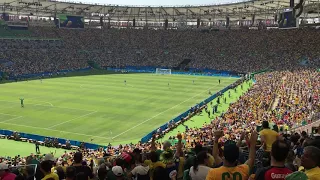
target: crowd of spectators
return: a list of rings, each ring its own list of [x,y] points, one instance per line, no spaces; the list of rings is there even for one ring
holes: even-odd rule
[[[255,75],[256,84],[236,102],[231,103],[229,109],[200,128],[189,128],[175,137],[178,143],[172,144],[168,141],[161,143],[156,141],[156,133],[150,142],[143,144],[131,144],[116,146],[109,145],[108,148],[95,150],[82,149],[77,152],[68,152],[55,158],[51,154],[43,155],[34,154],[26,158],[17,157],[10,161],[4,157],[1,161],[7,164],[19,166],[31,164],[37,162],[43,175],[39,175],[35,169],[35,176],[39,179],[64,179],[68,178],[75,179],[87,178],[108,179],[130,179],[134,177],[139,180],[143,179],[172,179],[213,180],[233,178],[252,179],[306,179],[317,180],[320,176],[320,153],[319,128],[314,132],[295,132],[290,130],[295,127],[311,123],[315,114],[319,113],[320,107],[319,97],[320,83],[319,72],[312,70],[299,70],[293,71],[277,71]],[[25,171],[19,171],[18,177],[26,179],[29,174],[20,174]],[[212,105],[208,103],[208,107],[221,104],[226,102],[214,102]],[[72,178],[69,171],[74,172]],[[201,113],[207,113],[204,109]],[[220,97],[224,99],[225,94]],[[47,163],[49,158],[51,163]]]
[[[77,69],[87,67],[87,60],[93,60],[101,66],[159,66],[173,67],[178,66],[183,59],[192,59],[188,67],[250,72],[269,68],[276,71],[255,75],[255,84],[236,102],[232,102],[227,111],[212,119],[200,128],[189,128],[175,137],[178,143],[172,144],[168,141],[161,143],[156,141],[156,133],[150,142],[115,146],[110,145],[105,149],[90,150],[82,148],[76,152],[66,152],[62,155],[46,154],[47,155],[33,154],[27,157],[0,158],[0,180],[34,179],[41,180],[56,180],[119,179],[156,180],[179,179],[205,180],[244,179],[305,179],[316,180],[320,179],[320,153],[319,128],[314,132],[291,132],[290,129],[311,123],[320,110],[320,72],[314,69],[319,63],[319,39],[315,30],[303,29],[284,31],[227,31],[204,33],[192,31],[137,30],[127,29],[120,30],[110,29],[106,30],[88,29],[75,30],[38,28],[31,30],[35,36],[43,38],[56,38],[61,40],[42,40],[0,39],[0,59],[10,60],[13,64],[0,66],[0,70],[15,75],[44,72],[53,72],[64,69]],[[221,95],[218,102],[208,104],[208,108],[221,104],[226,95]],[[310,69],[302,68],[299,62],[307,58]]]
[[[268,68],[276,70],[293,69],[299,67],[302,61],[309,66],[319,66],[320,51],[318,50],[319,38],[313,38],[317,37],[318,31],[313,29],[299,29],[283,31],[277,30],[255,31],[245,31],[241,30],[227,31],[217,31],[205,33],[191,30],[180,31],[172,30],[146,30],[124,29],[59,29],[47,27],[38,27],[34,28],[30,28],[28,36],[34,36],[23,40],[19,39],[0,39],[0,60],[5,59],[13,62],[13,66],[8,66],[0,65],[0,71],[5,71],[16,75],[40,72],[53,72],[63,69],[76,69],[83,68],[88,66],[87,61],[91,60],[103,67],[108,66],[142,66],[165,67],[173,68],[178,66],[183,60],[187,59],[191,60],[187,67],[192,68],[206,68],[218,70],[225,70],[241,72],[252,72]]]

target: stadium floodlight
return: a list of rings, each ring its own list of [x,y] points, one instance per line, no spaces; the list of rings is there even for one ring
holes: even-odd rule
[[[156,68],[156,74],[167,75],[171,75],[171,69],[168,69]]]

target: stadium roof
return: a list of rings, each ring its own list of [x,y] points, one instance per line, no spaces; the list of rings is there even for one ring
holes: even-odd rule
[[[251,20],[252,16],[255,15],[255,19],[272,19],[276,13],[286,8],[289,8],[289,0],[267,0],[247,1],[225,4],[218,4],[194,6],[133,6],[127,5],[95,4],[88,4],[69,2],[38,0],[0,0],[0,10],[10,13],[15,14],[46,16],[50,16],[52,17],[59,14],[66,14],[81,15],[87,18],[98,19],[102,16],[106,19],[109,18],[113,20],[131,21],[133,19],[145,21],[146,19],[149,21],[164,21],[164,19],[168,19],[170,21],[177,21],[181,20],[196,21],[199,17],[202,21],[219,20],[225,20],[228,15],[231,21],[234,20],[246,19]],[[318,15],[317,10],[319,5],[319,1],[307,0],[304,3],[304,12],[313,12],[311,13],[303,13],[303,15],[308,17]],[[296,5],[299,2],[295,2]],[[313,13],[317,15],[312,15]]]

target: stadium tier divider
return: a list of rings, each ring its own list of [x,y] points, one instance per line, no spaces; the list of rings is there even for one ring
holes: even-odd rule
[[[45,77],[49,77],[51,74],[56,73],[54,74],[59,73],[65,73],[76,72],[80,72],[87,71],[91,69],[92,68],[88,67],[86,68],[78,69],[62,70],[54,72],[46,72],[31,74],[25,74],[17,76],[13,76],[9,75],[9,80],[24,79],[28,78]]]

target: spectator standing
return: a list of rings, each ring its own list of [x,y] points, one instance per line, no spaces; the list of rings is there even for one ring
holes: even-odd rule
[[[67,167],[66,170],[66,180],[74,180],[76,175],[76,169],[74,167],[70,166],[71,167]]]
[[[209,156],[208,156],[206,151],[201,151],[203,152],[198,153],[194,159],[194,164],[190,169],[189,176],[190,176],[192,180],[204,180],[206,177],[210,169],[210,167],[208,167],[209,161]]]
[[[132,171],[128,173],[128,175],[129,179],[133,177],[134,176],[136,180],[149,180],[150,178],[148,172],[149,174],[149,166],[145,165],[142,160],[142,156],[140,154],[136,156],[135,165],[135,166]]]
[[[320,167],[319,169],[320,163],[320,149],[314,146],[308,146],[304,148],[304,152],[301,158],[301,165],[305,168],[305,172],[308,177],[309,180],[320,180]]]
[[[118,166],[114,166],[112,169],[112,171],[116,178],[116,180],[124,180],[125,179],[124,176],[124,172],[122,168],[123,167]]]
[[[86,176],[91,179],[93,178],[93,174],[91,169],[87,166],[82,164],[83,160],[83,157],[81,152],[76,152],[74,155],[74,161],[72,165],[75,169],[76,170],[76,174],[78,174],[82,172],[86,175],[84,176]]]
[[[272,145],[271,156],[271,166],[269,167],[263,168],[258,170],[255,177],[256,180],[274,180],[272,179],[281,180],[285,180],[285,177],[293,171],[286,167],[285,166],[285,161],[288,155],[290,148],[288,144],[284,141],[280,140],[276,140]]]
[[[264,150],[265,152],[264,157],[268,159],[268,163],[266,164],[269,164],[270,160],[270,153],[272,146],[273,142],[275,142],[276,141],[278,137],[278,133],[275,131],[270,129],[268,121],[263,121],[262,125],[263,129],[263,130],[260,131],[260,134],[261,142],[264,146]]]
[[[10,172],[9,169],[8,165],[5,163],[0,163],[0,179],[3,180],[14,180],[16,177],[16,175]]]
[[[250,170],[251,170],[254,164],[255,158],[257,137],[257,132],[251,132],[250,143],[249,157],[245,164],[238,165],[239,152],[239,148],[234,141],[226,141],[224,145],[223,155],[224,154],[223,166],[222,166],[218,168],[214,168],[210,170],[206,178],[206,180],[210,180],[233,179],[248,179],[250,174]],[[218,152],[218,145],[219,139],[223,136],[223,132],[221,131],[217,131],[213,134],[215,135],[213,154],[216,164],[220,164],[222,161],[221,157],[219,157]]]
[[[59,176],[55,173],[51,172],[52,167],[52,163],[49,161],[42,161],[40,164],[40,169],[43,174],[44,174],[44,178],[43,176],[42,180],[46,180],[50,179],[59,180]]]
[[[39,162],[35,159],[33,159],[33,163],[34,162],[38,163],[38,166],[37,167],[35,176],[36,180],[40,180],[45,176],[43,172],[41,171],[40,167],[41,167]],[[45,155],[44,160],[44,161],[48,161],[52,166],[55,160],[54,156],[52,155],[54,154],[49,153]]]

